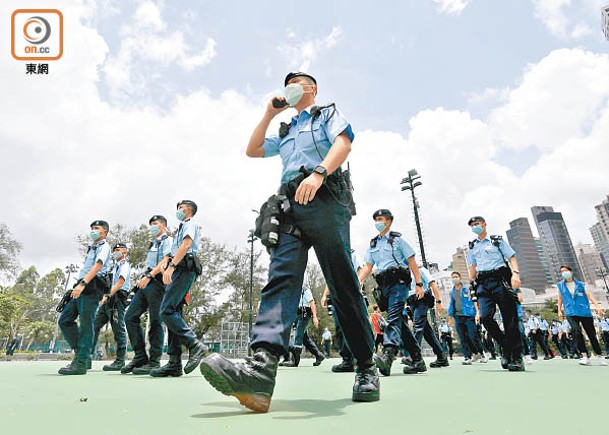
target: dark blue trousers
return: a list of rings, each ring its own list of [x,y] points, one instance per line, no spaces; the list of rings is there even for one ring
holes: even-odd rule
[[[516,302],[503,285],[502,282],[494,278],[490,278],[485,282],[479,284],[477,291],[478,302],[481,320],[485,328],[500,345],[505,356],[514,360],[520,359],[522,355],[522,347],[518,323],[517,309]],[[504,332],[502,332],[494,318],[496,311],[496,306],[498,306],[503,320]]]
[[[78,299],[73,299],[67,304],[58,321],[61,330],[64,337],[70,346],[75,352],[76,360],[85,361],[91,358],[91,353],[93,348],[94,334],[94,318],[100,301],[102,297],[101,292],[95,291],[91,294],[81,294]],[[79,317],[79,325],[75,322]]]
[[[441,357],[443,354],[442,348],[438,337],[429,323],[427,316],[429,309],[427,303],[421,300],[416,300],[411,306],[413,313],[413,317],[414,335],[420,346],[422,342],[423,337],[431,347],[434,353],[437,357]]]
[[[292,209],[290,216],[292,224],[299,228],[302,234],[299,238],[287,233],[280,233],[278,245],[271,250],[271,260],[268,282],[261,292],[261,302],[257,319],[252,331],[252,348],[264,347],[279,355],[285,354],[288,348],[290,331],[296,317],[309,250],[313,246],[330,292],[335,312],[349,348],[359,364],[370,364],[374,347],[374,338],[357,277],[351,261],[349,221],[351,217],[349,209],[338,203],[323,186],[312,202],[306,205],[301,205],[293,202],[293,193],[290,198]]]
[[[335,338],[337,347],[339,350],[339,355],[345,360],[351,362],[353,359],[353,355],[347,344],[341,327],[337,319],[335,312],[333,312],[332,316],[334,321],[335,327]]]
[[[381,289],[384,297],[388,300],[387,320],[387,324],[384,331],[383,344],[383,348],[392,347],[399,351],[402,345],[402,330],[404,319],[402,314],[408,291],[408,287],[404,284],[398,283]]]
[[[401,337],[403,346],[402,351],[403,356],[410,356],[414,361],[418,361],[422,358],[421,353],[421,348],[414,335],[409,325],[408,320],[408,313],[405,307],[402,311],[403,321],[402,319]]]
[[[455,328],[457,332],[461,346],[462,351],[466,359],[470,359],[473,353],[483,353],[483,348],[475,322],[475,318],[472,316],[465,316],[455,315]]]
[[[191,272],[183,267],[177,267],[172,276],[172,281],[167,287],[160,307],[161,317],[162,321],[166,324],[168,331],[168,355],[181,355],[182,351],[181,345],[190,348],[197,339],[196,335],[183,319],[182,311],[183,301],[185,297],[196,278],[195,272]]]
[[[117,359],[125,359],[127,344],[127,336],[125,324],[125,319],[126,303],[119,299],[116,299],[115,309],[116,307],[115,317],[111,318],[111,310],[114,308],[109,306],[110,300],[100,306],[95,317],[94,324],[94,340],[92,350],[95,350],[101,329],[109,322],[111,326],[117,347]],[[118,298],[118,296],[114,296],[114,298]]]
[[[125,321],[130,342],[135,354],[135,359],[147,359],[145,344],[145,334],[140,322],[141,316],[148,310],[149,331],[148,336],[150,345],[149,354],[150,360],[155,361],[159,361],[161,357],[164,339],[164,335],[163,324],[160,317],[160,308],[163,298],[165,290],[164,286],[157,281],[153,279],[145,288],[137,290],[125,314]]]

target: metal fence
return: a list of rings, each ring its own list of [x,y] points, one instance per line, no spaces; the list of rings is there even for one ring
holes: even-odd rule
[[[247,355],[250,341],[248,331],[248,324],[235,322],[223,322],[221,325],[220,348],[221,353],[228,357],[235,358],[241,358]]]

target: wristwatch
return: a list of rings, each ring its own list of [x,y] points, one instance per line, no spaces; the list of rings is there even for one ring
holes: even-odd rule
[[[327,169],[324,167],[320,165],[318,165],[314,168],[313,172],[322,175],[322,176],[324,179],[324,181],[327,177]]]
[[[441,304],[442,302],[442,301],[438,299],[438,300],[435,301],[436,304]]]
[[[513,270],[512,273],[519,274],[519,271],[517,270]]]
[[[147,272],[144,276],[149,279],[152,279],[152,276],[150,272]]]
[[[416,286],[420,287],[424,287],[423,283],[422,282],[418,282],[417,281]]]
[[[170,261],[167,267],[170,267],[175,268],[176,266],[177,265],[172,262],[174,261]]]

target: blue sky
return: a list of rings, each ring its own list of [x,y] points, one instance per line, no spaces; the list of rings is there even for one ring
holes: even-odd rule
[[[318,103],[337,102],[357,133],[350,158],[359,213],[352,222],[353,245],[362,254],[374,233],[370,213],[381,206],[394,210],[396,228],[416,244],[408,197],[399,191],[399,182],[413,166],[420,171],[424,185],[418,190],[429,257],[446,268],[455,249],[472,237],[464,223],[473,213],[486,215],[493,232],[504,233],[510,220],[529,215],[532,205],[551,205],[563,213],[574,241],[592,242],[588,230],[595,221],[594,207],[607,195],[609,95],[609,45],[600,31],[600,3],[590,0],[422,0],[403,2],[262,2],[68,0],[61,2],[19,0],[0,4],[0,33],[10,35],[10,14],[16,8],[59,7],[65,16],[65,57],[50,65],[49,77],[26,76],[24,63],[11,59],[9,39],[0,39],[0,105],[6,122],[0,123],[0,182],[14,187],[2,196],[0,218],[24,244],[22,265],[37,264],[43,271],[78,260],[74,235],[85,232],[90,221],[100,218],[136,226],[156,212],[172,216],[175,201],[189,196],[202,205],[199,219],[205,234],[230,246],[242,246],[253,221],[251,213],[275,189],[279,175],[279,160],[255,161],[243,156],[247,140],[270,96],[281,93],[285,72],[303,68],[318,77]],[[187,173],[188,183],[178,180]]]

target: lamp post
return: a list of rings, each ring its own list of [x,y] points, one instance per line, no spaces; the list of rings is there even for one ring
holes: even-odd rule
[[[414,180],[417,180],[421,178],[416,169],[412,169],[408,171],[408,177],[402,179],[401,184],[403,185],[401,191],[409,190],[411,192],[414,212],[414,214],[417,231],[422,262],[423,266],[427,268],[428,264],[426,259],[423,240],[420,222],[418,212],[418,202],[415,195],[414,191],[416,187],[422,185],[422,182]]]
[[[606,278],[606,271],[605,269],[601,267],[602,268],[598,268],[597,271],[601,276],[604,282],[605,286],[605,290],[608,295],[609,295],[609,288],[605,276]]]
[[[252,328],[253,312],[253,282],[254,260],[254,243],[257,239],[254,234],[254,230],[250,230],[249,235],[247,240],[250,245],[250,271],[249,294],[249,312],[248,333],[249,341],[251,341]],[[252,351],[248,341],[248,356],[251,356]]]
[[[65,272],[67,276],[64,289],[64,293],[66,294],[69,283],[71,274],[76,273],[79,268],[79,266],[72,264],[65,267]],[[49,352],[53,354],[59,328],[58,324],[60,313],[58,313],[57,316],[56,323],[52,339],[49,348],[50,346]]]

